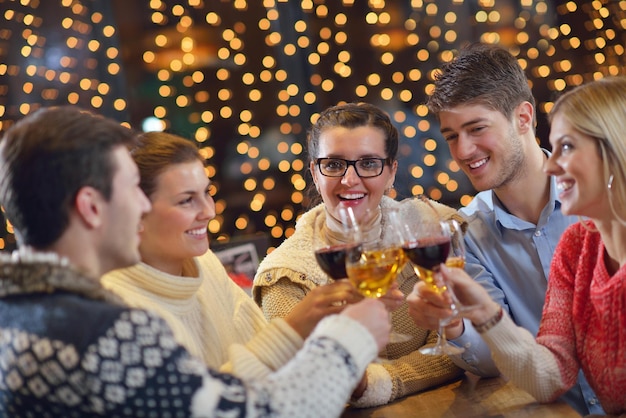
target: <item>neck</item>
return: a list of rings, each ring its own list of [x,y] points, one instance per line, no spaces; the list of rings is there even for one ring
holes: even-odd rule
[[[67,258],[72,265],[85,276],[97,280],[104,274],[110,270],[105,267],[101,259],[97,255],[97,251],[89,245],[85,245],[86,241],[73,238],[69,239],[65,236],[47,248],[41,249],[41,251],[56,253],[58,256]]]
[[[611,217],[611,219],[593,219],[594,223],[600,234],[606,250],[605,259],[605,263],[609,274],[613,275],[622,265],[626,264],[626,225],[624,225],[617,220]]]
[[[540,148],[535,145],[527,154],[526,160],[524,166],[524,171],[506,184],[494,189],[494,193],[511,214],[521,219],[534,224],[538,223],[541,213],[548,202],[550,197],[550,188],[551,180],[549,176],[543,172],[543,166],[546,159],[546,156]]]
[[[149,254],[140,251],[141,257],[142,262],[154,268],[174,276],[183,276],[184,261],[176,260],[165,259],[160,257],[154,257]]]

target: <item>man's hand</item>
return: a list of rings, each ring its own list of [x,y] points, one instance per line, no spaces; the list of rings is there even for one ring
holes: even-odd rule
[[[441,293],[436,290],[433,286],[422,281],[418,281],[415,285],[412,293],[407,297],[408,307],[408,313],[418,327],[433,330],[437,330],[441,319],[449,318],[452,314],[450,307],[451,300],[445,292]],[[448,338],[452,339],[461,335],[464,329],[462,321],[460,319],[451,322],[446,328],[446,334]]]
[[[376,342],[378,351],[382,350],[388,343],[391,330],[391,323],[389,320],[389,314],[383,303],[376,299],[370,299],[368,298],[358,303],[348,306],[341,314],[349,317],[357,321],[370,331]]]

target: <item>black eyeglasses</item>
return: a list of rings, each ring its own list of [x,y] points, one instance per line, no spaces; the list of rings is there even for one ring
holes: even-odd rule
[[[347,171],[349,166],[353,166],[358,176],[362,178],[368,178],[380,176],[382,174],[387,158],[364,158],[356,160],[349,160],[338,158],[319,158],[315,161],[321,174],[330,177],[343,177]]]

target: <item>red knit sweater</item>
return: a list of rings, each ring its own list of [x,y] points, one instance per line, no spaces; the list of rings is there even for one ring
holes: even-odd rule
[[[565,386],[569,387],[575,383],[578,369],[582,369],[606,412],[613,414],[626,412],[626,267],[622,266],[612,277],[608,274],[604,260],[605,247],[592,222],[574,224],[565,231],[556,249],[552,263],[545,304],[537,342],[547,347],[556,357]]]

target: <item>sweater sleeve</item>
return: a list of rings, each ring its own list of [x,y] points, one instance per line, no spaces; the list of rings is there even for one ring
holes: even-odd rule
[[[446,355],[438,356],[424,355],[415,350],[403,356],[390,360],[385,360],[381,363],[371,363],[366,370],[368,383],[367,388],[362,397],[350,404],[360,408],[371,407],[386,404],[404,396],[429,389],[458,378],[462,375],[463,370],[454,365]],[[434,346],[437,337],[436,332],[429,332],[427,346]]]
[[[482,335],[491,349],[494,361],[503,374],[513,381],[516,385],[529,393],[540,402],[552,402],[569,388],[563,382],[559,365],[555,357],[548,348],[536,343],[535,339],[532,334],[525,329],[515,325],[506,312],[501,321],[491,329]]]
[[[284,319],[276,318],[259,332],[244,346],[235,344],[229,348],[229,362],[222,366],[221,371],[226,372],[231,372],[246,381],[265,376],[271,372],[277,370],[289,361],[303,345],[303,339]]]
[[[566,230],[558,244],[553,257],[550,272],[550,277],[539,330],[536,340],[528,331],[515,325],[508,315],[504,316],[503,320],[482,336],[492,349],[492,356],[499,369],[517,385],[531,394],[540,402],[551,402],[575,384],[580,366],[576,353],[573,306],[575,278],[581,261],[580,253],[584,250],[585,244],[581,239],[580,224],[574,224]]]
[[[263,411],[272,411],[272,416],[279,417],[305,416],[310,417],[322,417],[339,416],[348,398],[366,367],[376,354],[376,344],[370,333],[358,322],[341,315],[333,315],[322,320],[295,358],[278,371],[247,385],[245,395],[247,410],[245,416],[264,416]],[[215,410],[216,400],[220,394],[213,380],[207,376],[204,380],[203,387],[194,394],[192,413],[198,416],[212,416],[209,411]]]
[[[276,318],[285,318],[294,308],[309,292],[308,288],[291,280],[286,276],[281,278],[271,286],[264,286],[259,288],[261,308],[265,317],[269,320]]]

